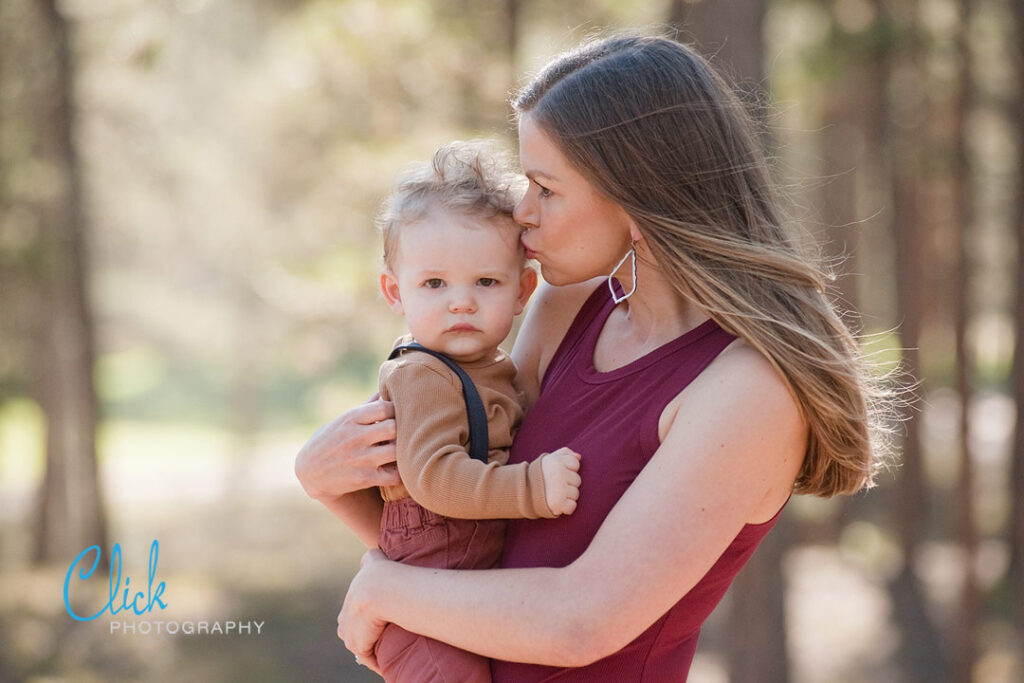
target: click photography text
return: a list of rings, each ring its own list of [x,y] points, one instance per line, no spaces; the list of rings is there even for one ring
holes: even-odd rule
[[[159,541],[154,539],[150,546],[147,572],[144,589],[139,590],[140,582],[132,583],[131,578],[124,570],[120,543],[115,543],[109,555],[108,571],[106,577],[101,575],[103,553],[99,545],[90,546],[77,555],[69,565],[63,584],[63,599],[66,612],[73,620],[81,622],[95,622],[106,613],[110,617],[108,628],[111,635],[207,635],[218,636],[263,634],[265,621],[250,619],[167,619],[163,613],[169,606],[166,581],[158,581]]]

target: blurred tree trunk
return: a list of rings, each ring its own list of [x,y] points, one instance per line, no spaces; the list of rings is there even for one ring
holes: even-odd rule
[[[518,40],[520,0],[510,0],[494,3],[476,3],[469,0],[450,0],[443,4],[442,21],[452,29],[457,39],[458,65],[455,71],[459,101],[458,124],[469,130],[485,130],[506,131],[508,118],[508,97],[516,85],[515,56]]]
[[[951,141],[954,151],[952,170],[952,215],[956,237],[949,279],[954,285],[953,305],[956,370],[955,386],[959,399],[959,478],[957,484],[957,535],[964,559],[964,570],[960,601],[960,614],[954,627],[954,660],[952,680],[970,683],[976,652],[975,640],[979,619],[978,587],[975,569],[978,542],[973,511],[975,478],[970,446],[970,415],[972,363],[967,332],[970,317],[971,245],[971,227],[973,220],[972,184],[967,145],[966,120],[973,102],[972,65],[968,35],[972,13],[971,0],[958,0],[961,21],[957,24],[955,42],[959,68],[957,90],[953,103]]]
[[[41,247],[36,217],[24,210],[17,182],[18,169],[23,168],[26,154],[19,140],[13,133],[21,127],[29,107],[25,99],[11,93],[23,94],[26,90],[20,82],[25,76],[24,56],[31,41],[17,39],[14,27],[24,36],[24,26],[18,26],[26,8],[17,4],[0,2],[0,138],[9,142],[0,146],[0,406],[11,397],[28,394],[30,378],[29,359],[35,346],[31,339],[39,308],[38,293],[38,255]]]
[[[866,140],[864,123],[860,120],[867,108],[852,101],[854,89],[846,87],[845,83],[828,89],[824,117],[825,129],[821,132],[823,159],[822,218],[825,225],[826,234],[823,248],[837,277],[836,285],[846,308],[852,311],[858,311],[856,281],[848,274],[856,272],[856,256],[861,228],[858,224],[857,193],[857,170],[864,156]]]
[[[906,416],[906,436],[902,444],[901,465],[899,474],[896,516],[904,564],[902,570],[890,586],[896,620],[901,630],[901,657],[908,670],[907,680],[946,681],[945,655],[938,633],[928,614],[925,595],[914,568],[914,562],[924,536],[923,524],[928,508],[919,425],[912,413]],[[920,333],[923,303],[918,287],[921,276],[919,214],[916,204],[916,181],[910,169],[899,172],[894,182],[894,220],[897,234],[898,288],[898,306],[900,313],[900,342],[903,349],[903,371],[918,378]],[[931,675],[922,675],[929,670]]]
[[[872,24],[854,36],[849,36],[833,49],[832,59],[837,73],[827,86],[822,116],[824,179],[822,202],[824,222],[829,233],[825,247],[830,257],[838,260],[837,285],[848,310],[856,315],[860,310],[857,282],[850,274],[863,272],[857,262],[858,245],[863,230],[882,229],[878,203],[865,204],[865,196],[878,196],[880,188],[872,184],[882,183],[886,174],[883,143],[887,112],[886,61],[892,42],[886,34],[879,0],[866,0],[874,19]],[[850,323],[860,323],[855,317]]]
[[[264,420],[262,394],[263,385],[259,349],[268,344],[265,329],[265,308],[263,303],[248,284],[256,280],[252,265],[239,263],[236,267],[239,274],[230,299],[233,310],[232,317],[234,321],[232,327],[236,347],[231,359],[228,389],[228,416],[227,423],[233,436],[232,474],[228,479],[229,495],[245,496],[248,477],[251,473],[251,459],[258,442],[257,436],[262,428]]]
[[[45,299],[37,359],[38,395],[47,420],[45,476],[40,493],[35,555],[37,561],[68,561],[90,544],[105,546],[106,529],[100,490],[95,446],[98,404],[93,382],[94,354],[92,318],[88,298],[86,229],[74,142],[73,66],[68,25],[58,9],[56,0],[38,0],[41,34],[31,49],[46,52],[36,58],[46,67],[39,70],[46,80],[35,84],[41,91],[31,120],[37,160],[51,168],[52,191],[39,206],[49,256],[42,286]]]
[[[929,614],[925,592],[915,572],[915,561],[924,536],[924,525],[929,509],[919,425],[912,411],[905,415],[906,438],[903,443],[895,514],[904,562],[902,570],[890,585],[895,620],[901,632],[900,658],[905,669],[906,681],[948,681],[949,669],[939,633]],[[926,253],[929,243],[924,238],[919,194],[922,166],[922,134],[919,123],[897,124],[890,116],[886,138],[892,177],[893,212],[892,218],[896,241],[897,303],[901,347],[903,351],[903,371],[919,379],[919,348],[925,307],[924,262],[932,257]],[[890,74],[888,79],[922,88],[921,42],[917,34],[917,3],[889,2],[884,8],[900,26],[905,38],[889,60]],[[899,106],[913,106],[914,93],[903,93],[893,87],[892,97],[909,97],[912,101]]]
[[[669,11],[669,24],[681,30],[680,38],[685,41],[694,41],[701,52],[711,60],[722,73],[743,88],[759,94],[764,80],[764,51],[763,24],[768,5],[768,0],[733,0],[726,2],[719,0],[672,0]]]
[[[516,80],[518,76],[517,65],[517,59],[520,37],[519,25],[521,8],[521,0],[505,0],[504,35],[504,49],[508,66],[508,89],[511,93],[516,87]]]
[[[782,566],[790,535],[788,518],[784,514],[773,532],[769,534],[730,588],[730,607],[727,646],[729,675],[731,683],[785,683],[789,678],[784,600],[785,588]],[[767,8],[767,0],[750,0],[727,2],[672,0],[669,22],[680,29],[684,37],[696,40],[700,49],[727,77],[752,94],[757,101],[768,98],[762,89],[765,79],[763,53],[763,21]]]
[[[476,43],[467,42],[461,53],[457,70],[459,105],[458,109],[460,125],[468,129],[475,129],[481,127],[483,120],[483,107],[480,100],[476,77],[480,67],[479,55],[475,54]],[[457,32],[465,36],[474,36],[478,34],[478,26],[476,26],[473,4],[470,0],[455,0],[449,10],[450,14],[447,20],[452,26],[461,29]]]
[[[1017,172],[1016,203],[1017,266],[1016,317],[1016,337],[1014,358],[1012,391],[1016,402],[1016,428],[1011,473],[1011,488],[1010,497],[1012,509],[1010,544],[1012,554],[1011,569],[1011,582],[1012,608],[1020,645],[1017,651],[1024,651],[1024,170],[1018,162]],[[1016,42],[1017,94],[1011,114],[1017,125],[1018,159],[1024,154],[1024,2],[1010,3],[1016,24]]]
[[[880,0],[867,0],[865,6],[870,9],[871,23],[841,40],[833,40],[832,55],[835,73],[825,90],[821,126],[823,165],[822,217],[826,234],[825,254],[835,261],[836,286],[844,306],[844,320],[858,333],[863,332],[862,305],[875,311],[887,310],[891,316],[891,306],[883,303],[884,278],[878,276],[883,260],[872,256],[892,249],[890,244],[881,242],[891,232],[884,210],[889,203],[885,198],[891,191],[885,144],[888,111],[888,60],[894,44]],[[834,543],[846,524],[857,518],[866,508],[877,505],[877,496],[842,497],[834,502],[835,512],[822,524],[825,537]],[[833,32],[843,32],[833,7]]]

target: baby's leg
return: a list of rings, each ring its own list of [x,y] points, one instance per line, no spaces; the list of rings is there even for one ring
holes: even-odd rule
[[[491,683],[489,659],[429,638],[411,633],[393,624],[389,624],[385,629],[375,649],[378,664],[383,672],[386,683]]]
[[[497,565],[500,559],[505,529],[505,520],[472,520],[450,519],[424,509],[409,498],[386,502],[378,545],[389,559],[417,566],[462,569],[486,569]],[[385,628],[375,650],[379,665],[388,683],[491,683],[489,659],[429,638],[411,633],[392,623]]]

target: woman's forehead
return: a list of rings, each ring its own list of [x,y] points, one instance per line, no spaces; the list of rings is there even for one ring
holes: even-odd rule
[[[520,160],[524,173],[528,175],[543,173],[549,177],[556,171],[551,166],[557,167],[559,163],[565,161],[560,151],[548,134],[528,113],[519,119],[519,138]]]
[[[540,125],[528,116],[520,118],[519,139],[520,162],[523,173],[532,180],[543,182],[577,182],[584,180],[582,175],[574,168],[550,134]]]

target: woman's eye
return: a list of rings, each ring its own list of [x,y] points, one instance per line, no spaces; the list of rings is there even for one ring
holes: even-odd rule
[[[481,278],[477,281],[479,285],[485,287],[491,287],[499,283],[495,278]]]
[[[552,195],[550,190],[544,186],[538,185],[539,190],[537,195],[541,198],[546,198]]]
[[[432,278],[425,281],[424,285],[428,288],[434,289],[443,287],[444,283],[442,279],[436,278]]]

